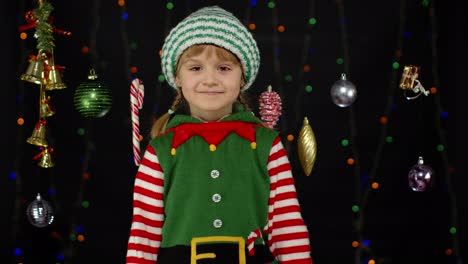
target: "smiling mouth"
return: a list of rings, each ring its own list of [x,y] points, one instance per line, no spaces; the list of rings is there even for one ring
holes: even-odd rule
[[[216,95],[221,94],[224,92],[210,91],[203,91],[205,92],[200,92],[201,94],[210,95]]]

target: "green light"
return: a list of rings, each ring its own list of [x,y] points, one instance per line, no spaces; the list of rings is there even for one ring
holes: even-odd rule
[[[174,4],[172,2],[168,2],[166,5],[166,7],[168,10],[172,10],[174,8]]]
[[[386,142],[388,143],[392,143],[393,142],[393,138],[391,136],[387,136],[386,138]]]
[[[268,1],[268,7],[271,9],[275,8],[275,6],[276,6],[274,1],[270,1],[269,3]]]
[[[451,234],[455,234],[457,232],[456,227],[451,227],[449,231]]]
[[[344,139],[341,141],[341,145],[344,147],[348,146],[349,144],[349,140],[348,139]]]
[[[437,145],[437,151],[441,152],[442,151],[444,150],[444,146],[442,144],[438,144],[440,145]]]
[[[73,232],[71,235],[70,233],[70,240],[75,241],[76,240],[76,236]]]
[[[307,92],[312,92],[313,88],[311,85],[306,85],[305,90]]]
[[[291,75],[289,74],[285,76],[285,80],[289,82],[291,82],[293,79]]]
[[[83,208],[88,208],[90,204],[88,201],[83,201],[81,204]]]
[[[337,58],[336,61],[336,63],[340,65],[343,64],[344,60],[341,58]]]
[[[359,212],[359,206],[357,205],[353,205],[352,207],[352,211],[355,213]]]
[[[398,62],[394,62],[392,65],[393,69],[397,70],[399,67],[400,66]]]
[[[312,18],[309,19],[308,22],[310,25],[315,25],[317,21],[316,20],[316,19],[312,17]]]
[[[129,45],[131,50],[136,50],[138,46],[138,44],[134,41],[129,44],[131,45]]]
[[[80,128],[77,130],[77,134],[81,136],[83,136],[85,133],[85,129],[84,128]]]
[[[422,3],[423,6],[425,7],[429,6],[430,1],[428,0],[423,0]]]
[[[160,74],[158,77],[158,81],[162,83],[163,82],[165,81],[165,78],[163,74]]]

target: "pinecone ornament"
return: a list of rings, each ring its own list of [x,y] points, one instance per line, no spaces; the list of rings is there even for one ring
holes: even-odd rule
[[[282,107],[281,106],[281,99],[278,93],[273,91],[271,85],[269,85],[266,91],[261,93],[259,99],[259,113],[264,124],[270,128],[273,128],[277,123],[281,114]]]

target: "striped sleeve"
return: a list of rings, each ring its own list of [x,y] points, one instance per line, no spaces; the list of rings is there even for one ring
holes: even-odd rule
[[[282,264],[311,264],[309,234],[300,212],[300,206],[298,201],[290,164],[285,150],[278,136],[274,141],[270,152],[267,166],[270,178],[270,190],[269,205],[268,222],[265,228],[265,233],[268,234],[268,245],[274,257]]]
[[[126,259],[127,264],[157,264],[157,257],[161,241],[162,227],[164,220],[163,189],[164,184],[163,179],[163,172],[156,153],[150,144],[145,153],[136,175],[133,194],[133,216],[128,243]]]

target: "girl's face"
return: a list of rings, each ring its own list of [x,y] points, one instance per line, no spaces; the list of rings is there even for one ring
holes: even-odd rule
[[[180,58],[178,65],[177,75],[175,80],[177,85],[182,91],[184,97],[189,105],[191,115],[206,121],[215,121],[231,113],[233,104],[237,99],[239,95],[242,81],[242,70],[239,62],[233,54],[221,48],[211,45],[199,45],[188,49]]]

